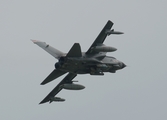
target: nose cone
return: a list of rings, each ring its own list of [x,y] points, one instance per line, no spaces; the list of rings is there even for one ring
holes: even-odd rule
[[[125,68],[126,66],[123,62],[122,64],[122,68]]]

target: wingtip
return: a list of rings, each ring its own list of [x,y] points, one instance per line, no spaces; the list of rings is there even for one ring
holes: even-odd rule
[[[39,85],[45,85],[47,83],[43,83],[43,82]]]
[[[44,104],[45,103],[50,101],[48,100],[49,101],[43,100],[38,104],[41,105],[39,104]]]
[[[110,20],[108,20],[108,22],[113,24],[114,23]]]
[[[42,100],[39,104],[38,102],[39,105],[42,104]]]
[[[36,40],[31,39],[31,40],[34,44],[38,42],[40,42],[42,41]]]
[[[39,105],[43,104],[43,102],[40,102]]]

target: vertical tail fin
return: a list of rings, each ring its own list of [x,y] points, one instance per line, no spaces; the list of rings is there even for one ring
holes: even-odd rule
[[[74,44],[70,50],[67,54],[66,56],[69,57],[81,57],[82,55],[81,48],[79,43],[74,43]]]

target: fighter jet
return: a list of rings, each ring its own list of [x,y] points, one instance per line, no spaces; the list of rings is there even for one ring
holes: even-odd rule
[[[120,35],[118,34],[123,34],[123,32],[115,31],[111,29],[114,23],[109,20],[104,27],[93,43],[90,47],[86,52],[81,52],[81,48],[79,43],[74,43],[74,44],[71,48],[68,53],[64,53],[43,42],[36,40],[32,40],[32,43],[33,42],[43,49],[58,60],[59,61],[55,63],[55,68],[50,74],[41,84],[42,85],[43,85],[50,82],[59,77],[67,73],[67,74],[63,80],[38,104],[42,104],[47,102],[58,101],[65,101],[65,99],[56,96],[62,89],[73,90],[81,90],[85,88],[83,85],[75,84],[74,83],[73,79],[79,74],[101,75],[104,75],[104,72],[114,73],[118,70],[122,69],[127,66],[122,62],[113,57],[109,56],[106,55],[107,52],[113,52],[117,50],[116,48],[104,45],[103,43],[107,36],[112,35],[110,34],[115,34]]]

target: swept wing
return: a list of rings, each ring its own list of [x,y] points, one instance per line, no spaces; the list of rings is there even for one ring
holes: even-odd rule
[[[36,44],[50,54],[57,59],[59,59],[62,55],[63,57],[64,53],[56,49],[49,45],[44,42],[37,40],[32,40],[33,43]]]
[[[50,74],[41,84],[42,85],[46,84],[46,83],[50,82],[59,77],[66,73],[67,72],[63,71],[55,69],[56,70],[53,70]]]
[[[86,53],[87,54],[94,54],[99,53],[93,50],[92,49],[92,48],[97,46],[98,45],[104,44],[103,43],[107,36],[108,35],[107,32],[108,31],[112,28],[113,24],[114,23],[109,20],[100,33],[95,40]]]
[[[39,104],[43,104],[43,103],[51,101],[52,98],[62,90],[61,84],[62,85],[68,83],[72,83],[72,81],[77,75],[78,74],[68,73],[66,77],[52,90]]]

